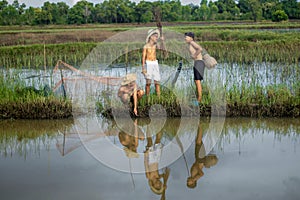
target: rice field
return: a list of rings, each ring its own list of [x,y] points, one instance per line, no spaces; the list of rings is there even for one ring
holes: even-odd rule
[[[176,71],[179,61],[183,61],[183,67],[175,87],[171,89],[173,93],[164,92],[159,100],[154,96],[149,99],[140,101],[139,108],[142,116],[146,116],[152,104],[160,104],[167,108],[168,116],[181,116],[184,107],[195,108],[192,102],[195,97],[195,88],[192,77],[192,62],[185,52],[184,43],[182,35],[186,30],[195,32],[197,41],[213,56],[217,59],[219,65],[213,70],[206,70],[205,78],[203,82],[203,103],[197,107],[201,115],[211,115],[211,107],[222,96],[226,106],[226,116],[277,117],[299,117],[300,113],[300,35],[298,30],[300,25],[296,23],[282,24],[266,23],[261,24],[211,25],[201,25],[167,26],[166,30],[177,32],[177,36],[165,42],[169,52],[167,58],[160,50],[157,55],[161,67],[162,79],[162,86],[170,90],[169,84],[172,80]],[[0,45],[1,87],[0,109],[2,119],[17,118],[63,118],[72,116],[72,101],[53,95],[46,95],[36,91],[44,91],[46,82],[50,89],[56,84],[52,78],[52,70],[59,59],[75,67],[97,76],[110,76],[121,77],[130,72],[139,74],[144,35],[140,34],[134,41],[128,36],[125,42],[116,42],[119,33],[127,33],[123,30],[135,31],[134,27],[128,26],[118,30],[111,27],[89,27],[85,29],[81,27],[78,31],[83,35],[83,31],[104,31],[110,31],[113,36],[111,40],[99,41],[104,39],[95,37],[91,42],[85,42],[80,38],[67,40],[55,44],[43,43],[30,42],[30,38],[26,38],[25,45]],[[109,117],[111,108],[106,106],[104,94],[108,87],[104,85],[98,88],[95,102],[98,111]],[[23,30],[5,28],[0,34],[9,34],[27,32],[34,34],[39,33],[39,29]],[[52,32],[63,34],[64,29],[51,28],[47,31],[43,30],[41,34]],[[75,75],[63,69],[64,77],[69,77]],[[142,86],[146,83],[140,77],[138,84]],[[166,38],[170,32],[166,31]],[[142,32],[145,29],[137,29]],[[90,34],[83,37],[88,38]],[[214,88],[216,83],[218,88]]]

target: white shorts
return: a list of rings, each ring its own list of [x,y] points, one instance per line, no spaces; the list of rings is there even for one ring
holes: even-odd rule
[[[155,163],[159,163],[161,157],[162,149],[162,144],[158,143],[159,144],[154,144],[154,146],[150,147],[149,150],[149,164]]]
[[[150,79],[150,80],[154,79],[156,81],[160,81],[161,79],[160,75],[158,62],[157,60],[155,61],[150,61],[146,60],[146,68],[147,74],[145,75],[146,79]]]

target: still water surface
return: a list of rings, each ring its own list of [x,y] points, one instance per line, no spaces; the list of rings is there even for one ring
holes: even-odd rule
[[[0,199],[7,199],[105,199],[161,199],[162,195],[155,194],[150,188],[145,173],[128,173],[109,168],[93,157],[82,144],[77,136],[71,132],[76,122],[71,120],[46,121],[0,121]],[[258,199],[300,199],[300,123],[298,119],[264,119],[232,118],[226,120],[220,137],[210,156],[212,162],[206,164],[199,172],[196,188],[187,188],[187,181],[192,167],[195,162],[195,151],[196,145],[194,141],[183,155],[167,167],[170,171],[165,192],[166,199]],[[112,122],[100,118],[99,122],[102,128],[99,138],[107,138],[116,145],[121,145],[119,140],[118,133],[114,130]],[[179,119],[168,119],[169,128],[163,134],[168,136],[162,136],[162,141],[166,142],[168,138],[172,137],[172,122],[175,126]],[[205,135],[210,120],[200,119],[202,134]],[[199,129],[193,133],[187,126],[185,134],[195,139],[199,134]],[[66,132],[71,133],[62,138],[62,134]],[[145,145],[146,141],[141,141],[139,145]],[[160,170],[162,174],[166,168],[165,168]]]

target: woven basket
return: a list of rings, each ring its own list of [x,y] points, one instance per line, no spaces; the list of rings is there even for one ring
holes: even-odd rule
[[[211,56],[207,53],[207,55],[206,53],[203,57],[203,60],[206,68],[207,67],[209,69],[213,69],[218,63],[215,58]]]

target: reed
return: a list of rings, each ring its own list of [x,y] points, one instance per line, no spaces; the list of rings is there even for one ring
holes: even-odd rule
[[[38,45],[19,46],[1,47],[0,50],[1,59],[0,60],[0,66],[7,68],[24,68],[43,69],[44,65],[50,67],[54,67],[58,60],[63,60],[75,66],[79,66],[88,54],[97,44],[91,43],[72,43],[70,44],[56,44],[46,45],[45,50],[46,54],[44,56],[44,44]],[[46,63],[43,62],[46,60]]]
[[[226,117],[236,117],[240,116],[249,117],[300,117],[300,97],[299,93],[300,89],[299,84],[292,89],[298,93],[294,95],[290,88],[284,85],[274,85],[265,87],[252,85],[249,87],[244,84],[239,88],[235,85],[226,92]],[[215,96],[211,96],[207,86],[204,83],[203,90],[203,98],[202,102],[198,108],[193,104],[192,98],[182,100],[186,93],[181,91],[176,91],[177,96],[167,90],[163,90],[160,99],[154,94],[140,100],[138,107],[140,117],[149,117],[149,110],[151,106],[159,104],[166,111],[166,116],[173,117],[178,117],[198,114],[202,116],[211,116],[211,106],[221,97]],[[111,108],[98,102],[98,112],[106,117],[113,118]],[[187,88],[188,92],[187,93],[194,93],[194,88]],[[124,110],[127,106],[121,105],[117,109]]]
[[[202,42],[201,44],[209,53],[217,59],[219,63],[223,62],[230,63],[242,63],[265,62],[292,63],[299,63],[300,55],[300,39],[294,39],[292,40],[282,40],[260,41],[253,42],[247,41],[224,41],[212,42],[214,41]],[[137,46],[136,50],[124,54],[127,44],[109,44],[105,43],[101,44],[91,43],[72,43],[70,44],[46,45],[46,66],[51,68],[56,65],[57,60],[62,60],[74,66],[80,66],[82,63],[95,47],[100,48],[107,49],[107,52],[99,51],[100,52],[104,52],[103,55],[99,55],[98,61],[102,63],[125,63],[129,61],[130,64],[135,65],[141,62],[141,53],[143,44],[129,44]],[[1,47],[0,50],[0,66],[7,68],[42,68],[44,65],[44,45],[31,45],[27,46]],[[173,61],[176,62],[186,56],[171,52],[167,58],[159,56],[161,63],[169,63]],[[176,44],[169,44],[175,46],[172,48],[176,48]],[[183,48],[180,44],[177,48]],[[180,53],[180,49],[176,50]]]
[[[7,81],[3,76],[0,76],[0,112],[1,114],[0,119],[51,119],[72,118],[72,105],[70,101],[66,99],[62,98],[55,97],[51,92],[47,91],[41,89],[39,90],[33,87],[26,87],[24,83],[17,79],[11,79]]]

